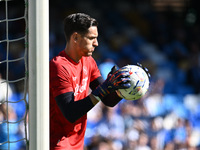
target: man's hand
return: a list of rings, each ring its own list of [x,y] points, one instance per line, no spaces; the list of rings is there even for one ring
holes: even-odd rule
[[[99,100],[100,100],[104,99],[104,97],[118,89],[125,89],[130,87],[131,86],[130,81],[130,75],[128,69],[124,68],[120,68],[118,71],[116,68],[116,66],[114,66],[111,70],[111,71],[108,75],[107,79],[100,85],[94,90],[93,89],[92,94]]]

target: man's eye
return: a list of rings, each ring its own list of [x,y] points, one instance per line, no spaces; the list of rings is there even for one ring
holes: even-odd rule
[[[86,37],[90,40],[93,40],[97,38],[95,37]]]

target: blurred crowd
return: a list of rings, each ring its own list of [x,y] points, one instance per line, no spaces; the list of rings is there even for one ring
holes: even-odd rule
[[[122,100],[115,108],[108,108],[100,103],[88,113],[88,121],[85,142],[85,150],[200,150],[200,30],[198,6],[194,1],[190,0],[186,4],[182,10],[176,11],[169,7],[164,11],[154,11],[156,10],[152,3],[146,0],[137,0],[133,2],[128,0],[122,1],[116,0],[106,1],[102,0],[90,1],[63,1],[65,0],[56,1],[50,0],[50,59],[64,49],[65,45],[65,40],[63,32],[63,20],[66,15],[75,12],[82,12],[87,13],[98,20],[99,24],[99,45],[93,55],[103,76],[105,79],[111,67],[115,64],[121,67],[128,64],[135,64],[138,62],[147,67],[151,75],[149,92],[141,100],[132,101]],[[0,143],[5,142],[8,124],[4,121],[8,119],[18,122],[14,124],[9,124],[10,129],[9,134],[14,133],[9,138],[13,140],[19,139],[25,136],[23,127],[24,123],[16,121],[24,118],[26,107],[23,100],[22,102],[9,104],[9,118],[7,114],[8,110],[7,105],[0,105],[0,132],[6,135],[0,134]],[[11,90],[9,100],[16,101],[24,98],[24,82],[18,82],[9,84]],[[23,60],[10,65],[8,79],[13,80],[23,77],[25,68]],[[11,43],[10,48],[9,59],[14,59],[24,56],[24,41]],[[22,19],[15,25],[10,26],[9,38],[14,39],[23,36],[25,23]],[[7,58],[7,43],[0,42],[0,62]],[[6,39],[6,26],[5,22],[0,22],[0,41]],[[14,6],[9,16],[14,17],[21,16],[23,8],[19,10]],[[6,63],[0,63],[0,71],[2,80],[6,79]],[[2,21],[5,17],[5,10],[0,1],[0,18]],[[14,149],[23,149],[25,143],[19,143]],[[4,92],[0,88],[0,96]],[[2,87],[4,81],[0,81]]]

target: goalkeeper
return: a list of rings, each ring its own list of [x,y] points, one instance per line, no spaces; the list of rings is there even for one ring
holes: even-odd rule
[[[115,90],[129,88],[130,86],[130,75],[127,69],[120,69],[118,71],[114,65],[106,80],[104,81],[102,77],[95,61],[92,56],[92,54],[98,45],[97,36],[98,38],[98,32],[97,28],[98,24],[96,20],[88,15],[81,13],[75,13],[77,14],[72,14],[66,17],[64,21],[64,31],[66,39],[66,47],[56,56],[50,61],[50,150],[83,150],[84,144],[84,137],[86,128],[87,116],[87,112],[95,106],[101,100],[106,106],[113,107],[122,99],[116,95]],[[90,88],[92,92],[89,94]]]

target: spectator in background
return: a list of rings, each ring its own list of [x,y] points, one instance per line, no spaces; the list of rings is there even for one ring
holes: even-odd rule
[[[136,146],[135,150],[151,150],[151,149],[148,145],[149,139],[148,135],[146,133],[142,132],[143,133],[140,133],[137,146]]]
[[[13,90],[12,90],[10,85],[8,84],[6,80],[2,79],[0,74],[0,134],[0,143],[5,143],[2,145],[0,145],[0,149],[5,150],[9,148],[12,149],[21,149],[19,148],[23,145],[22,142],[14,142],[16,141],[20,139],[21,139],[21,135],[19,133],[19,123],[17,123],[17,115],[14,107],[9,103],[7,102],[12,99],[11,98],[13,94]],[[9,139],[7,138],[9,137]],[[8,135],[9,133],[9,136]],[[11,142],[13,143],[10,143]]]
[[[119,149],[121,149],[123,148],[124,140],[125,126],[124,121],[121,115],[120,115],[116,112],[116,108],[118,107],[110,108],[104,107],[103,111],[104,115],[104,117],[99,124],[98,129],[99,127],[99,134],[103,137],[109,139],[113,141],[113,146],[115,146]]]
[[[10,85],[11,84],[8,84],[6,80],[2,78],[1,72],[0,74],[0,103],[2,104],[7,101],[8,101],[9,98],[13,95],[13,91]]]
[[[3,150],[5,149],[6,150],[9,148],[14,150],[15,149],[17,150],[21,148],[25,144],[21,141],[22,142],[15,142],[20,139],[21,139],[21,136],[19,132],[19,123],[17,123],[17,116],[14,108],[10,105],[6,106],[8,105],[5,103],[1,104],[0,105],[0,139],[0,143],[3,143],[3,145],[0,145],[0,149]],[[8,135],[9,133],[9,137]]]

